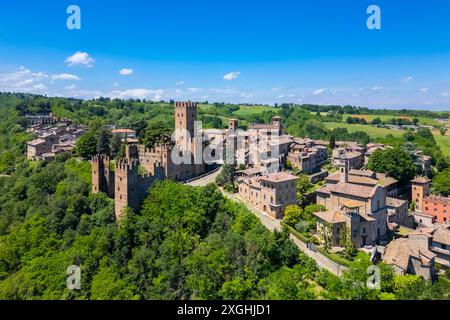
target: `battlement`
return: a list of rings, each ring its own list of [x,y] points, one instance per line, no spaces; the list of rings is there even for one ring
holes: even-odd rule
[[[99,154],[101,155],[96,155],[92,157],[91,162],[94,163],[104,163],[104,162],[108,163],[110,162],[110,158],[109,156],[104,154]]]
[[[175,107],[178,108],[197,108],[197,104],[196,102],[192,102],[188,101],[190,102],[175,102]]]
[[[139,155],[146,156],[150,156],[154,155],[159,154],[162,152],[170,151],[172,148],[171,144],[167,143],[158,144],[153,148],[148,148],[143,145],[142,144],[139,148]]]
[[[116,171],[132,171],[136,170],[137,171],[139,165],[139,161],[136,159],[128,159],[124,158],[124,159],[117,160],[115,164]]]

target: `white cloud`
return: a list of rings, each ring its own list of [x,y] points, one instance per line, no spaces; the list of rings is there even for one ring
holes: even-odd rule
[[[441,96],[445,97],[449,96],[449,93],[448,92],[444,92],[444,94],[443,92]]]
[[[242,92],[241,97],[246,98],[253,98],[253,94],[247,93],[243,93]]]
[[[88,53],[79,51],[74,54],[66,59],[65,62],[69,67],[80,65],[87,67],[92,67],[94,65],[95,61]]]
[[[242,74],[239,72],[232,72],[230,73],[229,73],[223,76],[223,79],[229,81],[233,80],[239,77]]]
[[[113,84],[113,87],[118,87],[119,85],[119,83],[117,82]]]
[[[151,96],[153,92],[151,89],[129,89],[127,90],[116,90],[111,92],[112,97],[122,99],[145,99]]]
[[[423,92],[428,92],[429,90],[429,88],[422,88],[418,91]]]
[[[178,81],[177,80],[176,85],[184,85],[185,82],[183,81]]]
[[[0,74],[0,90],[7,91],[13,91],[18,89],[29,92],[35,90],[42,90],[45,86],[39,86],[40,83],[48,78],[47,74],[43,72],[34,72],[22,66],[17,70],[12,72]]]
[[[78,76],[73,74],[63,73],[65,74],[58,74],[52,75],[52,79],[55,80],[68,80],[79,81],[82,79]]]
[[[282,94],[278,96],[278,99],[283,99],[285,96]]]
[[[119,72],[120,75],[124,76],[128,76],[133,74],[134,72],[134,70],[133,69],[123,68],[125,69],[121,69]]]
[[[313,95],[318,95],[322,94],[325,90],[326,89],[323,88],[319,89],[313,92]]]
[[[44,84],[40,83],[40,84],[33,85],[32,88],[34,90],[40,91],[45,90],[47,90],[47,88]]]
[[[76,85],[72,84],[72,85],[67,86],[63,89],[70,90],[71,90],[71,91],[76,89],[77,88]]]
[[[376,86],[372,87],[372,90],[375,91],[379,91],[383,90],[383,87],[381,86]]]
[[[411,76],[407,76],[409,77],[404,77],[401,81],[401,83],[406,83],[411,81],[415,78]]]
[[[188,88],[187,90],[191,93],[197,93],[203,90],[200,88]]]
[[[272,88],[272,91],[277,92],[275,91],[280,91],[281,89],[279,87],[276,87]]]

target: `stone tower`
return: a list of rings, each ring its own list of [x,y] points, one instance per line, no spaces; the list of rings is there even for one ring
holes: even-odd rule
[[[95,194],[102,192],[106,194],[111,197],[114,196],[114,178],[113,173],[110,169],[110,158],[106,155],[98,155],[93,157],[91,162],[92,184],[92,193]]]
[[[420,212],[424,211],[423,210],[423,198],[429,196],[430,192],[430,180],[424,177],[418,177],[411,181],[412,185],[412,199],[415,203],[415,211]]]
[[[349,162],[345,159],[339,163],[339,167],[340,177],[339,181],[342,182],[348,183],[349,166]]]
[[[195,133],[195,122],[197,118],[197,103],[191,102],[175,102],[175,141],[177,145],[181,146],[182,150],[188,151],[191,146]]]
[[[175,143],[179,151],[179,155],[186,161],[179,165],[178,178],[182,180],[199,175],[205,172],[205,164],[203,160],[203,138],[200,133],[201,128],[195,128],[195,123],[197,119],[197,103],[193,102],[175,102]]]
[[[276,116],[272,118],[272,124],[275,129],[276,129],[279,136],[282,135],[282,118],[278,116]]]
[[[229,119],[228,128],[229,130],[234,132],[235,131],[238,129],[238,119]]]
[[[140,200],[139,193],[139,173],[138,175],[139,161],[136,159],[121,159],[116,162],[115,169],[115,210],[116,220],[120,221],[124,208],[128,206],[134,210],[139,212],[139,204]]]

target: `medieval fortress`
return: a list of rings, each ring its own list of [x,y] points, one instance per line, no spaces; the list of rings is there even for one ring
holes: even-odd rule
[[[135,142],[127,143],[125,157],[114,162],[105,155],[96,155],[92,160],[92,193],[104,192],[115,200],[115,215],[119,221],[125,208],[129,207],[137,211],[148,190],[155,181],[160,180],[186,181],[207,173],[207,165],[217,163],[242,164],[246,166],[252,166],[263,167],[262,172],[273,173],[280,171],[284,163],[287,147],[291,141],[282,136],[281,118],[275,117],[272,124],[266,125],[257,124],[251,125],[248,131],[238,130],[238,120],[231,118],[227,129],[201,129],[201,123],[197,121],[197,103],[191,102],[175,102],[175,129],[171,141],[157,144],[151,149]],[[280,153],[280,146],[285,150]]]

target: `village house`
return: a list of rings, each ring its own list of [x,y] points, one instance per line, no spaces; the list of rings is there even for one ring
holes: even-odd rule
[[[365,158],[364,154],[365,154],[364,148],[356,144],[352,143],[352,144],[342,146],[334,149],[332,153],[333,161],[333,165],[338,165],[344,161],[347,161],[349,169],[360,169],[364,166]]]
[[[415,212],[416,220],[420,220],[420,217],[426,215],[432,219],[433,223],[448,224],[450,221],[450,197],[446,197],[436,196],[430,194],[431,181],[427,178],[423,177],[418,177],[411,181],[412,185],[412,197],[411,195],[412,200],[415,204]]]
[[[290,143],[287,159],[289,161],[293,168],[298,170],[304,174],[309,175],[320,172],[322,167],[323,163],[327,161],[328,159],[327,147],[320,145],[316,145],[313,140],[307,139],[294,139],[294,142]]]
[[[237,178],[239,196],[246,201],[256,207],[263,212],[268,214],[274,218],[279,219],[283,218],[285,208],[289,205],[298,203],[296,194],[297,190],[297,183],[298,177],[285,172],[281,172],[269,174],[261,175],[264,172],[259,168],[252,168],[241,172],[241,177]]]
[[[379,185],[383,187],[386,191],[388,197],[396,198],[398,195],[398,187],[397,189],[398,182],[396,179],[389,177],[383,173],[377,173],[373,171],[369,170],[362,170],[350,169],[348,173],[348,182],[354,184],[363,186],[372,187]],[[335,184],[339,182],[341,176],[340,171],[332,174],[325,178],[326,184]]]
[[[383,262],[384,262],[392,266],[395,272],[400,275],[411,274],[420,276],[427,280],[432,280],[435,276],[435,263],[436,255],[429,249],[430,239],[429,235],[419,232],[410,233],[406,238],[401,238],[391,241],[388,245],[383,255]]]
[[[72,124],[71,121],[63,119],[57,118],[50,114],[51,115],[27,116],[30,125],[26,132],[33,133],[37,138],[27,143],[27,159],[31,161],[40,160],[53,160],[57,154],[67,151],[71,151],[75,146],[77,139],[87,131],[86,127]]]
[[[388,228],[392,231],[398,231],[400,226],[404,226],[411,229],[415,228],[414,216],[409,213],[408,201],[389,197],[386,197],[386,205],[388,213]]]
[[[387,247],[383,257],[383,261],[393,266],[395,271],[399,274],[413,274],[421,276],[426,280],[433,279],[435,275],[435,264],[438,263],[445,268],[450,268],[450,230],[448,226],[438,225],[434,225],[426,228],[420,228],[410,233],[406,238],[402,238],[392,241]]]

